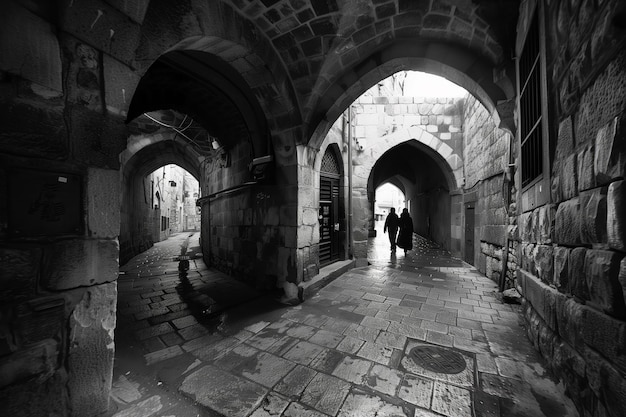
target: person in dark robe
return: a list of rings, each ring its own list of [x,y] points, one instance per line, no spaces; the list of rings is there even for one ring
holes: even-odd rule
[[[395,212],[395,208],[392,207],[385,221],[384,226],[384,233],[388,231],[389,239],[391,246],[391,250],[394,251],[396,250],[396,238],[398,230],[399,224],[399,218]]]
[[[412,219],[409,214],[407,208],[404,208],[400,217],[399,222],[399,233],[397,241],[397,245],[404,250],[405,256],[408,251],[412,249],[412,245],[413,225]]]

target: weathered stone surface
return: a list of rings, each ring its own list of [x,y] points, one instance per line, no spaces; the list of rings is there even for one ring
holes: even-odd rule
[[[0,144],[0,151],[15,155],[19,155],[49,159],[58,159],[66,157],[69,151],[67,126],[64,122],[63,108],[59,106],[51,106],[45,103],[40,103],[33,100],[28,101],[16,100],[11,102],[0,97],[0,123],[3,127],[3,135]]]
[[[585,276],[585,269],[586,249],[581,247],[575,248],[570,252],[569,267],[569,290],[571,294],[582,300],[589,300],[589,292]]]
[[[588,250],[586,254],[585,267],[586,282],[589,290],[590,301],[593,305],[611,315],[621,317],[626,315],[626,309],[624,302],[623,291],[618,279],[620,261],[624,256],[614,252],[598,250]]]
[[[62,70],[60,49],[54,27],[35,14],[30,12],[16,2],[5,2],[3,12],[0,16],[0,62],[0,70],[5,71],[59,92],[63,91],[62,82]]]
[[[72,3],[71,7],[63,7],[59,22],[60,27],[65,31],[99,49],[105,51],[124,62],[129,63],[133,60],[135,51],[139,43],[140,33],[140,26],[129,20],[127,16],[100,0],[90,0],[85,2]]]
[[[331,415],[337,414],[345,399],[350,389],[350,385],[344,381],[334,377],[322,373],[318,373],[304,391],[301,398],[302,402],[318,410]]]
[[[562,339],[577,350],[581,352],[584,348],[583,344],[582,321],[583,315],[585,310],[583,305],[570,298],[560,298],[557,303],[557,307],[556,312],[558,333]]]
[[[161,402],[161,397],[158,395],[154,395],[134,404],[130,407],[119,412],[115,414],[115,417],[146,417],[154,415],[163,408],[163,404]]]
[[[607,399],[602,403],[606,411],[604,415],[613,416],[619,416],[626,415],[626,382],[623,376],[623,370],[620,372],[613,367],[606,359],[594,351],[590,349],[585,351],[585,359],[587,363],[586,374],[589,386],[594,393],[598,398]]]
[[[624,348],[626,341],[626,323],[622,320],[616,319],[592,308],[586,306],[582,308],[582,318],[578,313],[576,317],[580,319],[580,328],[583,339],[586,344],[612,360],[615,366],[619,367],[622,371],[626,371],[626,351]]]
[[[555,215],[554,210],[554,206],[550,205],[546,205],[541,207],[537,210],[538,214],[537,233],[537,243],[545,244],[549,244],[552,242],[552,238],[554,230],[554,219]]]
[[[359,390],[353,390],[347,397],[338,416],[339,417],[347,417],[361,414],[364,415],[378,415],[382,416],[385,415],[403,417],[409,417],[410,415],[404,412],[402,408],[397,405],[388,402],[376,395],[368,394]]]
[[[465,389],[442,383],[437,381],[434,386],[433,395],[433,400],[432,409],[435,411],[447,416],[454,417],[460,417],[467,416],[472,414],[472,409],[470,391]]]
[[[579,152],[577,157],[578,169],[578,190],[581,191],[590,189],[595,186],[595,180],[593,158],[594,150],[593,146],[587,146]]]
[[[408,374],[405,374],[399,387],[398,392],[398,397],[410,403],[420,407],[429,408],[433,387],[433,381]]]
[[[65,326],[65,322],[66,314],[64,310],[65,299],[59,295],[51,295],[31,299],[17,306],[15,313],[14,327],[17,338],[21,344],[28,344],[38,342],[50,338],[58,338]]]
[[[569,258],[571,250],[567,248],[563,247],[554,247],[554,277],[553,284],[559,291],[564,292],[568,290],[569,284]]]
[[[625,256],[620,263],[620,268],[618,276],[618,280],[622,288],[623,295],[625,302],[626,300],[626,258]]]
[[[536,242],[533,232],[533,217],[532,212],[522,213],[519,219],[520,225],[519,224],[520,238],[525,242]]]
[[[267,392],[267,390],[261,386],[245,379],[220,370],[209,365],[201,368],[185,378],[180,387],[181,392],[203,405],[226,415],[247,415],[257,407]]]
[[[533,255],[535,258],[535,267],[537,272],[537,276],[546,284],[551,284],[553,280],[554,276],[554,260],[553,253],[554,249],[553,246],[547,245],[537,245],[534,250]]]
[[[130,3],[126,1],[122,0],[107,0],[111,5],[122,12],[134,21],[141,24],[142,23],[149,4],[149,0],[137,0]]]
[[[71,313],[69,324],[69,340],[67,364],[68,372],[68,385],[70,402],[73,413],[78,416],[95,416],[107,411],[109,403],[109,394],[112,383],[114,348],[114,332],[116,320],[116,309],[117,287],[116,282],[95,286],[84,291],[82,298]]]
[[[66,86],[68,102],[74,103],[96,112],[101,113],[103,109],[101,96],[102,86],[101,72],[102,66],[100,53],[95,48],[68,35],[64,34],[61,39],[65,61],[67,65]]]
[[[574,246],[580,244],[580,227],[579,198],[575,198],[559,204],[556,214],[555,225],[555,243]]]
[[[556,203],[575,197],[577,192],[576,183],[576,156],[574,153],[574,131],[571,117],[568,117],[560,123],[556,149],[556,153],[552,170],[552,201]]]
[[[623,138],[616,138],[618,130],[619,118],[615,117],[599,129],[595,141],[594,169],[596,176],[596,181],[598,185],[609,183],[612,179],[623,175],[623,167],[619,164],[624,161],[625,155],[622,154],[624,151]]]
[[[0,247],[0,280],[0,301],[4,302],[15,301],[33,296],[35,292],[37,284],[37,278],[39,271],[41,255],[42,251],[38,248],[12,248]]]
[[[94,167],[100,167],[110,169],[119,169],[119,154],[126,148],[127,140],[129,135],[128,128],[124,123],[123,118],[111,115],[107,116],[78,104],[66,106],[67,115],[70,119],[70,139],[74,145],[73,150],[75,159]]]
[[[535,258],[534,254],[535,250],[535,244],[520,244],[521,254],[521,267],[525,270],[534,275],[536,275]]]
[[[622,180],[611,183],[608,189],[607,198],[607,225],[608,243],[611,248],[626,252],[626,180]]]
[[[0,390],[0,410],[3,416],[63,416],[67,415],[67,386],[66,388],[67,377],[64,371],[60,370],[55,373],[51,377],[43,379],[35,378],[30,379],[22,383],[15,384]]]
[[[552,194],[553,202],[558,203],[575,197],[578,191],[576,171],[577,167],[577,155],[574,154],[567,157],[564,157],[554,169],[558,171],[552,179]]]
[[[278,383],[274,389],[279,392],[287,396],[292,396],[299,397],[303,391],[316,374],[316,371],[298,364],[290,373],[285,376],[282,381]]]
[[[63,241],[46,248],[45,263],[47,273],[42,276],[42,282],[45,287],[52,290],[68,289],[114,281],[117,279],[119,267],[118,259],[119,247],[117,240],[80,240]]]
[[[86,196],[87,204],[88,227],[90,236],[98,238],[116,238],[120,233],[120,186],[119,171],[94,168],[90,168],[88,172]]]
[[[586,192],[582,192],[579,197],[581,214],[581,239],[582,243],[606,243],[607,239],[607,203],[606,188],[601,188]]]
[[[536,278],[522,271],[520,278],[520,284],[522,285],[523,295],[543,321],[547,323],[552,329],[556,329],[556,299],[553,292],[557,292]]]
[[[3,388],[16,382],[26,380],[33,377],[37,377],[41,380],[49,379],[54,373],[58,365],[59,349],[58,342],[52,339],[46,339],[23,349],[10,355],[0,358],[0,388]]]

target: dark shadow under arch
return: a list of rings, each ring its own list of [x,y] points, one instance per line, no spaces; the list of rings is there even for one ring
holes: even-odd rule
[[[251,142],[254,158],[269,154],[271,144],[267,120],[262,108],[247,83],[237,71],[219,57],[205,52],[190,50],[175,50],[164,54],[155,61],[139,82],[128,111],[127,123],[145,112],[163,109],[173,109],[188,115],[205,128],[209,134],[219,139],[221,144],[227,149],[234,147],[239,140],[246,139]]]

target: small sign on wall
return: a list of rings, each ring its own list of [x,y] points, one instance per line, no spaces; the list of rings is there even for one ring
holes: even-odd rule
[[[82,229],[81,186],[82,177],[76,174],[20,169],[13,169],[8,172],[8,223],[9,233],[16,237],[51,236],[81,233]]]

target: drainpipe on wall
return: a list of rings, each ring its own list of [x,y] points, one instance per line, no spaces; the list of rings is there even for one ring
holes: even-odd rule
[[[353,213],[352,208],[352,197],[353,199],[352,190],[352,140],[351,117],[351,104],[348,108],[347,122],[348,136],[348,226],[347,230],[348,238],[348,258],[352,260],[354,256],[353,253],[352,228]]]
[[[503,183],[502,190],[504,201],[505,211],[507,215],[507,223],[509,216],[509,206],[511,202],[511,186],[513,183],[513,172],[515,165],[512,161],[513,155],[512,147],[514,142],[511,134],[508,135],[509,142],[507,162],[507,166],[504,171],[503,176]],[[502,264],[501,275],[499,279],[499,291],[502,292],[506,290],[508,267],[508,263],[509,247],[511,239],[509,235],[509,231],[507,229],[507,234],[502,252]]]

